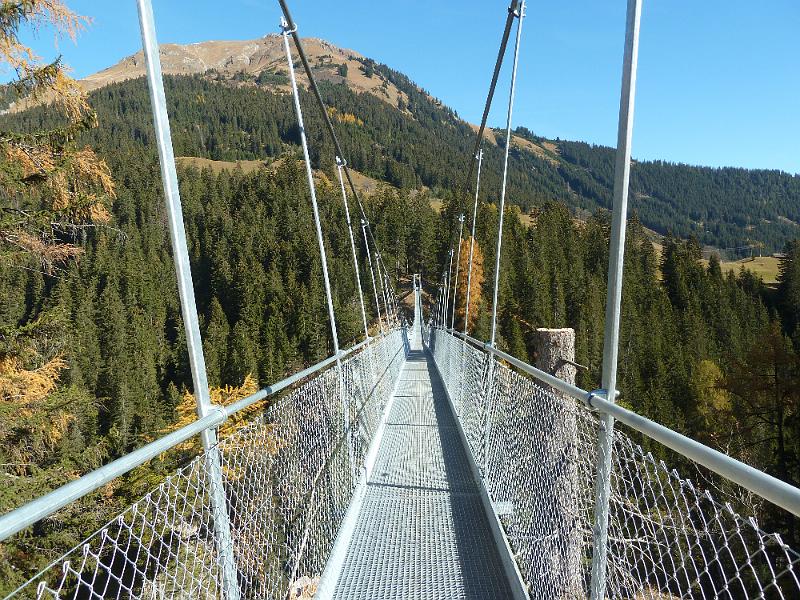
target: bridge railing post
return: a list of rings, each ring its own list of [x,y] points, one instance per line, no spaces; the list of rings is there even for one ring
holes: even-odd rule
[[[327,256],[322,231],[312,167],[310,157],[294,67],[289,41],[289,35],[295,31],[282,16],[281,21],[281,27],[295,109],[309,188],[315,229],[320,253],[322,271],[334,353],[336,357],[337,385],[336,396],[342,400],[343,416],[343,432],[346,438],[349,464],[352,478],[355,480],[356,467],[354,454],[352,425],[350,411],[350,396],[349,391],[344,384],[336,322],[327,263]]]
[[[504,215],[504,208],[506,196],[509,156],[512,139],[511,131],[513,110],[516,88],[516,82],[523,21],[525,16],[526,2],[522,0],[514,14],[518,20],[511,77],[507,115],[505,148],[498,221],[498,229],[495,262],[495,274],[492,306],[490,347],[496,348],[497,314]],[[484,477],[488,478],[491,426],[491,421],[495,389],[494,378],[495,374],[493,354],[486,353],[488,364],[488,371],[484,388],[485,411],[484,452]]]
[[[371,280],[373,289],[379,326],[382,332],[384,332],[383,320],[381,315],[380,304],[378,296],[378,292],[372,258],[366,230],[368,223],[363,219],[361,219],[361,225],[369,267],[370,269]]]
[[[463,235],[463,228],[465,217],[463,213],[459,215],[459,238],[456,257],[456,269],[453,290],[453,294],[451,312],[451,323],[450,328],[454,330],[457,294],[457,289],[459,277],[460,265],[460,260]]]
[[[610,244],[602,375],[603,394],[608,402],[615,402],[621,303],[630,166],[639,34],[642,0],[627,0],[626,28],[615,169],[614,194]],[[597,447],[597,472],[595,486],[595,506],[593,534],[593,551],[590,590],[592,600],[605,599],[608,567],[608,532],[613,442],[614,419],[606,414],[601,417]]]
[[[477,156],[478,165],[477,170],[477,177],[471,231],[469,256],[468,265],[467,284],[465,304],[465,312],[463,333],[468,335],[468,325],[471,294],[471,286],[473,266],[473,262],[478,206],[483,155],[483,150],[480,149]],[[463,343],[466,344],[466,339]]]
[[[168,223],[191,369],[198,417],[204,418],[214,411],[210,398],[200,332],[175,162],[154,18],[151,0],[137,0],[140,25],[149,91],[168,217]],[[240,596],[229,515],[216,433],[214,429],[205,429],[200,435],[205,454],[205,465],[211,484],[210,495],[215,541],[221,565],[223,591],[225,600],[238,600]]]

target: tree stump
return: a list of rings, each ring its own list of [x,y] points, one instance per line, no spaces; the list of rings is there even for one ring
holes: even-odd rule
[[[548,391],[534,409],[537,415],[536,439],[532,440],[537,447],[533,454],[536,464],[530,465],[536,475],[535,484],[539,492],[533,522],[537,524],[536,544],[540,546],[534,553],[538,558],[534,560],[535,568],[531,598],[584,598],[582,570],[583,534],[581,530],[581,489],[578,478],[578,434],[576,414],[576,400],[559,391],[540,383]],[[534,335],[536,356],[535,367],[571,384],[575,384],[576,368],[563,360],[575,361],[575,332],[572,328],[554,329],[539,328]]]

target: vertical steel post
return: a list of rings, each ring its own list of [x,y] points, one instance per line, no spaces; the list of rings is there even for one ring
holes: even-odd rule
[[[444,290],[442,283],[439,286],[439,291],[437,295],[436,309],[434,323],[436,327],[440,326],[441,318],[441,310],[443,295],[443,288]],[[444,277],[443,275],[442,281]]]
[[[386,317],[387,324],[387,328],[391,330],[392,322],[388,305],[385,287],[382,272],[380,257],[380,252],[376,250],[376,263],[378,276],[378,280],[381,292],[380,291],[383,301],[384,309],[384,313]]]
[[[496,326],[500,271],[500,264],[504,215],[504,208],[506,195],[508,168],[509,154],[512,141],[511,132],[513,108],[516,88],[516,80],[523,19],[525,15],[525,4],[524,0],[520,4],[517,14],[518,22],[511,78],[511,82],[507,115],[506,139],[500,203],[499,210],[498,235],[495,262],[495,275],[492,310],[491,333],[490,345],[495,348],[496,338]]]
[[[477,156],[478,162],[477,177],[471,232],[469,259],[467,289],[466,296],[464,334],[468,334],[468,321],[470,304],[471,288],[471,281],[473,266],[473,258],[476,230],[476,224],[481,172],[483,153],[481,148]],[[466,339],[464,343],[466,346]]]
[[[360,276],[360,270],[358,262],[356,247],[353,233],[349,208],[342,170],[345,164],[344,159],[336,156],[337,172],[341,190],[350,240],[359,297],[360,306],[366,342],[369,345],[370,338],[369,333],[362,287]]]
[[[400,321],[399,316],[399,311],[394,290],[392,286],[389,271],[384,262],[382,262],[384,279],[388,305],[391,309],[394,319],[395,325],[399,325]]]
[[[344,434],[347,438],[348,456],[351,472],[355,469],[354,449],[350,432],[351,423],[350,419],[349,400],[345,395],[346,391],[344,385],[341,368],[339,343],[327,263],[327,257],[321,225],[314,181],[313,176],[299,95],[289,41],[290,30],[284,17],[281,17],[281,26],[295,108],[309,187],[315,228],[320,254],[324,285],[337,370],[337,381],[339,397],[343,399]]]
[[[498,231],[495,262],[495,275],[492,308],[490,347],[494,348],[496,344],[497,314],[503,229],[504,217],[504,209],[507,186],[508,164],[510,149],[512,142],[511,131],[513,107],[515,97],[517,72],[523,20],[525,15],[525,1],[523,0],[515,14],[518,19],[507,114],[506,139],[499,211]],[[491,422],[494,388],[494,357],[487,354],[488,366],[485,388],[485,398],[486,412],[484,438],[483,476],[489,478],[489,446],[491,431]]]
[[[615,402],[621,303],[630,166],[640,22],[642,0],[628,0],[627,7],[626,30],[620,103],[614,187],[614,200],[611,229],[602,375],[602,387],[609,402]],[[592,562],[590,591],[592,600],[604,599],[606,594],[610,482],[612,463],[614,419],[607,415],[601,416],[597,450],[597,475],[595,484],[594,547]]]
[[[456,262],[456,270],[453,288],[453,296],[451,316],[451,329],[454,330],[454,323],[456,307],[457,291],[462,243],[463,233],[463,226],[465,218],[463,212],[459,217],[459,238]]]
[[[452,269],[454,254],[454,250],[452,247],[449,251],[449,264],[446,276],[445,285],[445,297],[443,317],[443,327],[447,329],[447,317],[450,303],[451,293],[450,289],[451,281]]]
[[[189,258],[167,108],[154,18],[151,0],[137,0],[137,3],[149,91],[168,217],[168,223],[176,273],[196,401],[196,412],[201,419],[215,410],[210,399]],[[206,429],[200,435],[205,454],[205,467],[211,482],[210,499],[213,515],[215,541],[221,564],[223,592],[225,600],[236,600],[240,598],[234,552],[220,457],[215,430]]]
[[[364,219],[361,219],[361,226],[367,255],[375,301],[380,330],[385,333],[383,322],[381,315],[380,306],[373,264],[366,231],[367,223]]]
[[[327,264],[327,258],[321,226],[312,167],[310,159],[302,112],[300,104],[293,62],[290,49],[288,24],[282,16],[281,25],[291,84],[295,109],[298,125],[309,187],[316,233],[321,259],[324,284],[335,356],[339,357],[339,343]]]

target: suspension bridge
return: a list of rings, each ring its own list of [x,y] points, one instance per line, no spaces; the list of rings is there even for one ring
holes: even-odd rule
[[[137,1],[171,237],[197,404],[197,421],[0,517],[0,541],[6,540],[184,441],[200,435],[204,452],[8,596],[44,598],[365,598],[800,598],[800,555],[773,533],[642,449],[633,438],[645,436],[795,516],[800,515],[800,490],[617,405],[616,374],[625,227],[641,0],[628,0],[609,272],[602,389],[589,391],[502,351],[496,345],[496,312],[492,316],[491,340],[482,341],[454,328],[458,277],[467,277],[466,312],[470,307],[472,248],[467,273],[453,272],[453,254],[461,251],[465,218],[459,218],[459,240],[450,251],[441,281],[426,291],[439,293],[429,315],[423,315],[423,279],[413,277],[414,315],[410,321],[402,316],[395,291],[371,230],[285,0],[281,0],[282,30],[321,256],[334,355],[227,407],[210,404],[151,2]],[[292,40],[335,146],[338,177],[348,222],[365,339],[350,349],[339,348],[322,232],[291,50]],[[472,232],[474,238],[482,159],[483,132],[513,24],[516,30],[506,133],[509,140],[525,3],[512,0],[467,178],[469,182],[477,165]],[[369,273],[363,286],[345,181],[358,208]],[[506,143],[492,308],[497,307],[508,152]],[[226,419],[256,405],[262,407],[248,424],[220,440],[216,431]],[[373,300],[378,332],[371,335],[372,305]]]

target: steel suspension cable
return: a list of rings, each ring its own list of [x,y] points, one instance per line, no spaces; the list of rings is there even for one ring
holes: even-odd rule
[[[299,95],[289,41],[289,34],[292,33],[286,20],[282,18],[281,23],[283,38],[295,108],[311,199],[314,222],[321,260],[324,285],[336,363],[337,383],[340,395],[345,396],[345,391],[340,358],[340,352],[336,322],[329,276],[327,265],[327,257],[321,225],[315,187],[312,170]],[[352,438],[348,432],[347,439],[348,462],[351,470],[355,470],[355,458]],[[344,431],[350,431],[350,413],[349,400],[345,398],[343,408]]]
[[[378,277],[384,304],[384,314],[386,315],[387,323],[390,328],[393,324],[393,321],[390,316],[391,310],[389,306],[387,293],[382,271],[381,258],[380,252],[376,252],[376,257]]]
[[[336,156],[338,178],[342,195],[352,253],[354,267],[361,311],[365,337],[368,343],[370,338],[369,333],[364,300],[356,247],[353,232],[348,202],[342,173],[342,169],[345,163],[341,157]]]
[[[477,132],[475,144],[469,162],[465,182],[463,188],[466,193],[469,189],[474,165],[481,145],[488,117],[491,107],[497,83],[506,51],[507,45],[514,19],[517,13],[519,2],[518,0],[512,0],[508,9],[508,13],[490,85],[485,104],[481,122]]]
[[[302,110],[300,103],[295,73],[288,37],[292,32],[286,20],[282,19],[283,38],[289,71],[295,109],[299,130],[310,193],[316,234],[321,258],[324,284],[334,349],[334,354],[338,356],[339,352],[338,336],[327,264],[327,256],[322,232],[315,187],[304,124]]]
[[[278,0],[294,43],[318,106],[327,130],[334,145],[336,155],[344,159],[345,157],[328,111],[327,106],[322,97],[315,77],[307,58],[301,39],[297,30],[297,26],[290,13],[286,0]],[[379,248],[369,225],[363,205],[353,180],[347,163],[344,163],[344,172],[353,196],[357,203],[361,217],[367,224],[367,231],[377,252],[379,252]]]
[[[499,209],[498,229],[495,262],[495,273],[492,308],[490,348],[496,348],[497,313],[502,245],[502,239],[504,216],[504,210],[507,187],[508,164],[511,141],[511,128],[513,108],[516,88],[516,79],[523,21],[525,14],[525,1],[522,0],[515,16],[518,18],[507,113],[506,137]],[[490,461],[490,443],[492,420],[492,411],[494,407],[493,396],[495,392],[494,379],[495,360],[491,356],[487,365],[487,375],[483,388],[486,404],[486,412],[484,424],[484,440],[483,467],[484,473],[488,473]]]
[[[375,273],[367,236],[367,232],[368,222],[362,218],[361,221],[361,225],[370,271],[371,279],[374,295],[375,304],[380,328],[383,333],[385,331],[381,314],[377,288],[376,284]]]
[[[512,141],[511,135],[512,117],[516,86],[516,80],[523,20],[525,15],[525,1],[522,0],[517,14],[518,20],[513,62],[507,114],[506,135],[504,154],[504,161],[499,211],[498,232],[495,262],[495,275],[492,310],[491,335],[490,343],[493,348],[496,342],[496,329],[498,294],[499,290],[500,268],[505,199],[506,199],[508,168],[509,154]]]

